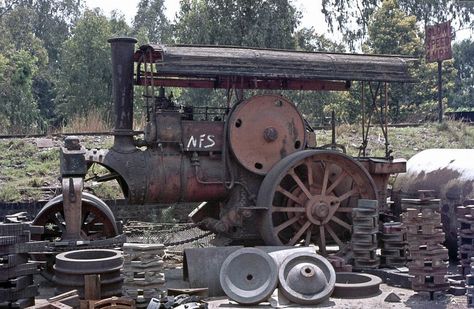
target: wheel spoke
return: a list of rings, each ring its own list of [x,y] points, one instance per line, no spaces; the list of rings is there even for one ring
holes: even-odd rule
[[[328,232],[332,238],[338,245],[340,249],[341,249],[344,244],[343,243],[340,239],[336,234],[329,224],[328,225],[327,223],[326,228]]]
[[[337,212],[342,212],[351,213],[353,209],[354,208],[348,207],[338,207],[336,211]]]
[[[326,193],[328,194],[332,192],[342,181],[342,180],[346,178],[347,174],[345,171],[342,171],[339,175],[334,182],[332,182],[331,186],[328,188]]]
[[[305,212],[305,208],[303,207],[281,207],[273,206],[272,209],[273,212]]]
[[[323,185],[322,183],[321,195],[324,196],[326,195],[327,188],[329,176],[330,164],[327,164],[325,168],[324,168]],[[328,193],[330,192],[329,190]]]
[[[307,197],[309,199],[313,198],[312,197],[312,196],[308,189],[301,180],[299,176],[298,176],[294,170],[293,168],[290,173],[289,173],[294,180]]]
[[[311,242],[311,237],[313,226],[312,224],[307,231],[306,233],[305,242],[305,246],[309,246]]]
[[[299,198],[294,195],[290,192],[284,189],[283,187],[279,186],[278,186],[276,190],[295,202],[300,205],[302,204]]]
[[[312,223],[308,220],[298,231],[290,240],[288,244],[288,245],[293,246],[301,237],[306,230],[310,227]]]
[[[353,189],[349,191],[338,197],[339,201],[339,203],[340,203],[346,199],[352,196],[357,194],[359,192],[355,189]]]
[[[65,226],[60,220],[58,217],[59,214],[54,214],[52,217],[53,221],[62,233],[64,233],[66,231],[66,227]]]
[[[83,218],[82,222],[84,222],[81,224],[85,224],[86,223],[88,218],[89,218],[90,212],[86,212],[83,214]]]
[[[335,222],[336,223],[350,231],[352,229],[350,224],[347,223],[335,216],[334,215],[331,219],[331,221]]]
[[[325,230],[324,225],[320,225],[319,227],[320,239],[320,251],[321,255],[326,255],[326,245],[325,234]]]
[[[296,216],[275,227],[274,230],[276,233],[277,234],[278,234],[283,230],[300,219],[300,216]]]
[[[313,170],[311,164],[312,166],[312,161],[310,160],[306,160],[305,164],[307,169],[308,187],[310,189],[313,184]]]

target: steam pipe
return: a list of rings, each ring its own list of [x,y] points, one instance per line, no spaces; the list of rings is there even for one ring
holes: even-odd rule
[[[125,37],[118,37],[107,40],[111,44],[112,64],[113,98],[115,109],[115,127],[113,132],[114,136],[114,142],[113,149],[119,152],[131,152],[136,151],[133,138],[133,77],[134,63],[133,59],[135,47],[136,39]]]

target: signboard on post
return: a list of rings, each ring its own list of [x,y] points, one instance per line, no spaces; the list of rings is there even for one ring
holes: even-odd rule
[[[426,26],[426,36],[425,40],[426,50],[426,60],[429,64],[429,62],[434,62],[452,59],[451,39],[452,41],[451,26],[450,21],[448,21],[443,23],[431,26]]]
[[[452,58],[451,39],[452,41],[451,29],[451,25],[449,21],[443,23],[431,26],[426,26],[426,36],[425,40],[426,52],[426,62],[438,62],[438,121],[441,123],[443,119],[442,90],[442,61],[447,60]]]

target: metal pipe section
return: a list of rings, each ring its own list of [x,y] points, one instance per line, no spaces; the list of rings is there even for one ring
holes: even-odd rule
[[[133,138],[133,77],[134,63],[133,59],[135,47],[136,39],[124,37],[118,37],[107,40],[111,44],[113,87],[113,97],[115,109],[115,113],[114,144],[113,149],[118,152],[131,152],[136,151]]]

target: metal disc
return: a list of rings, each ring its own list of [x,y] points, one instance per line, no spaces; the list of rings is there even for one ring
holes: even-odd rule
[[[278,275],[279,283],[279,291],[289,300],[298,304],[305,305],[314,305],[322,302],[328,299],[333,291],[336,280],[336,275],[333,267],[328,260],[321,256],[314,254],[303,252],[297,252],[287,257],[282,263],[279,269]]]
[[[245,168],[254,173],[261,175],[265,175],[272,167],[272,166],[283,158],[297,151],[302,150],[305,146],[305,135],[304,122],[302,117],[292,102],[278,95],[260,95],[252,97],[238,105],[232,113],[229,120],[229,137],[232,150],[237,159]]]
[[[257,304],[268,299],[275,289],[277,285],[278,281],[277,275],[278,271],[277,266],[273,259],[266,253],[259,249],[253,248],[242,248],[229,255],[222,265],[220,272],[220,282],[224,291],[229,298],[241,304]]]

